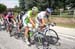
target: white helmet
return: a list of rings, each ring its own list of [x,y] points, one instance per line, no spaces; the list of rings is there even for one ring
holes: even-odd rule
[[[53,11],[49,8],[48,8],[45,10],[49,13],[51,13]]]

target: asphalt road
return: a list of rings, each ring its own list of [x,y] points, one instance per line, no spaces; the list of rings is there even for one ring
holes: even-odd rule
[[[56,27],[52,27],[52,29],[56,30],[60,38],[59,42],[55,45],[50,45],[50,48],[53,49],[75,49],[75,29],[66,28],[62,27],[54,26]],[[10,34],[5,31],[0,31],[0,49],[37,49],[35,46],[35,45],[30,46],[30,47],[25,44],[27,43],[25,43],[20,39],[15,39],[14,37],[10,37],[9,35]]]

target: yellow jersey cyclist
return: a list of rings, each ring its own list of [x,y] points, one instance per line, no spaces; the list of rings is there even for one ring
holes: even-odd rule
[[[33,29],[35,26],[35,22],[36,24],[35,20],[38,13],[38,8],[37,7],[33,7],[31,11],[30,9],[22,18],[23,23],[25,31],[24,34],[26,43],[28,44],[26,45],[30,45],[30,42],[28,40],[28,35],[30,23]]]

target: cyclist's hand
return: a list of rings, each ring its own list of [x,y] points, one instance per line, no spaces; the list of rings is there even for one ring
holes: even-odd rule
[[[17,22],[14,22],[14,26],[16,23]]]
[[[33,26],[33,28],[35,28],[35,24],[31,26]]]
[[[40,26],[42,27],[46,25],[42,24]]]
[[[21,20],[20,19],[19,24],[21,24]]]
[[[40,27],[43,28],[46,26],[42,24],[41,23]]]

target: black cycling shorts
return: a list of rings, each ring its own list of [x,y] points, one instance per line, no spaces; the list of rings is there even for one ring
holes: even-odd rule
[[[12,18],[8,18],[8,21],[13,23]]]

